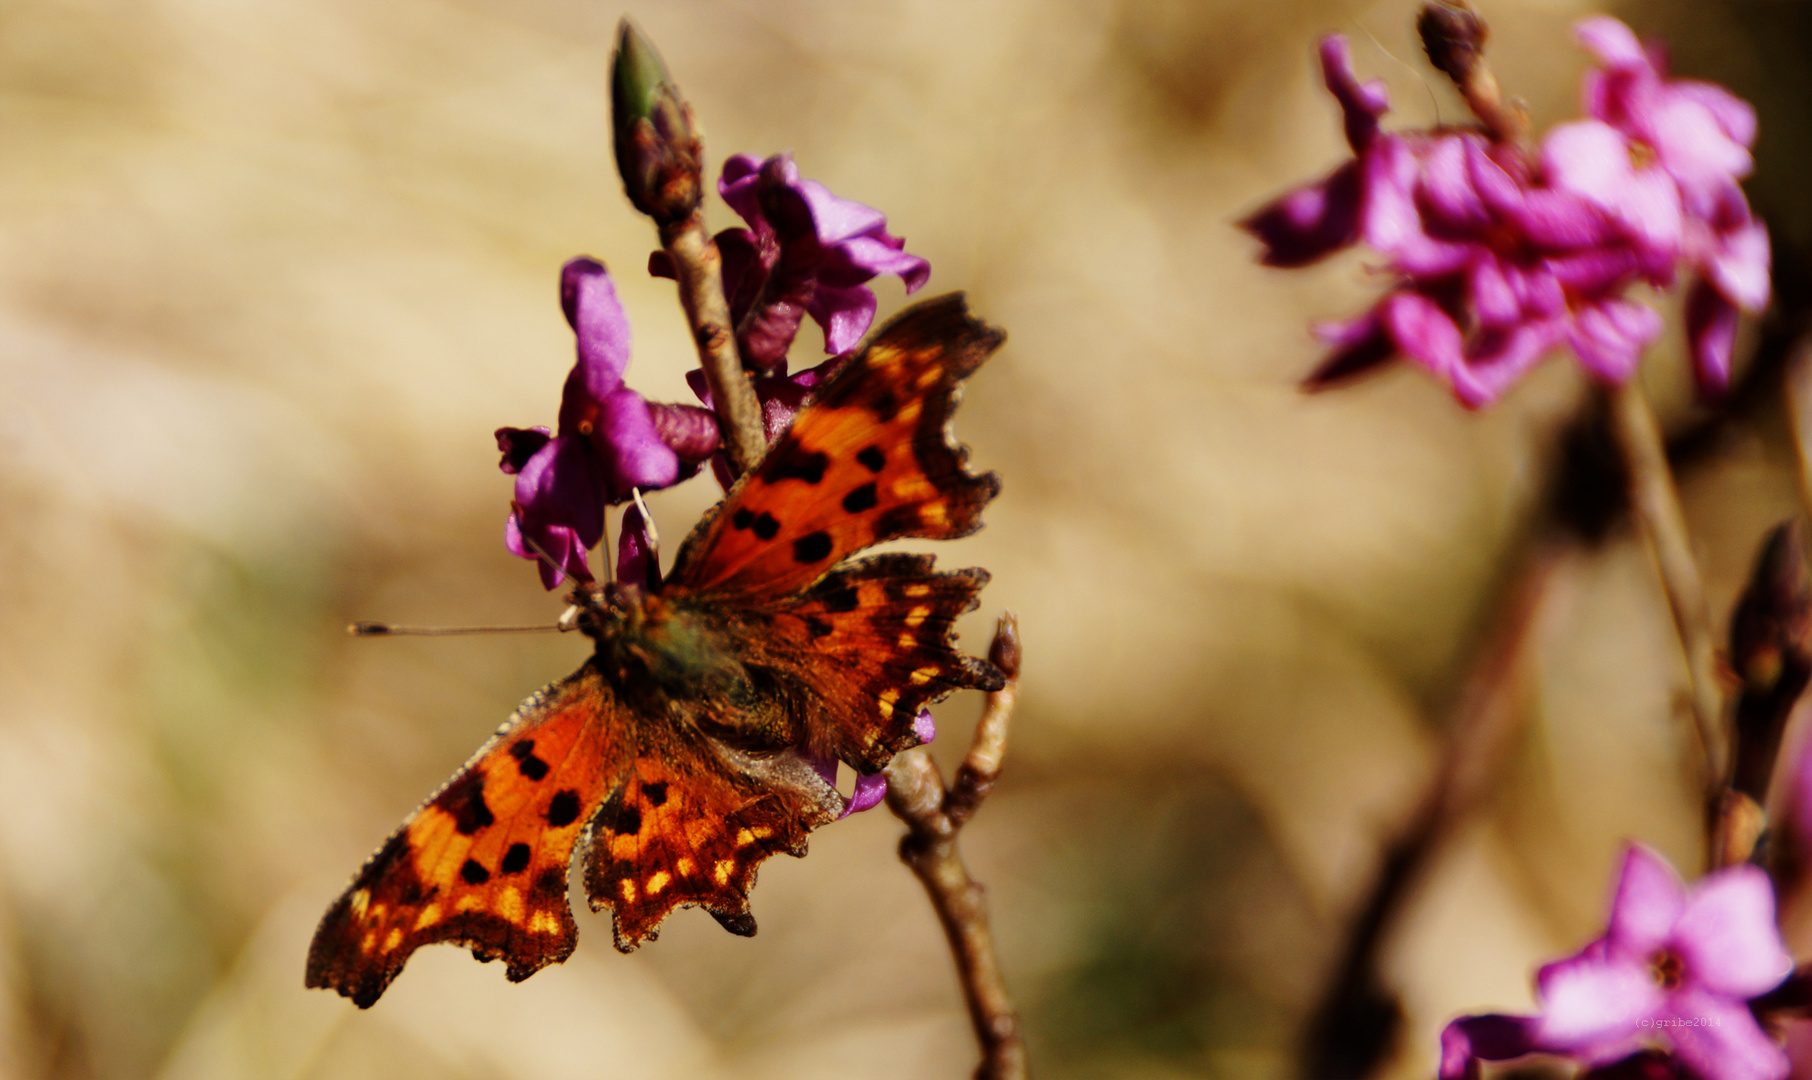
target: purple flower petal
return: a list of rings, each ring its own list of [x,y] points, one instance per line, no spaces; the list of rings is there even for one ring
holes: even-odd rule
[[[1557,188],[1580,195],[1625,225],[1632,235],[1650,246],[1670,250],[1679,247],[1683,225],[1680,193],[1669,174],[1656,167],[1637,169],[1632,166],[1630,146],[1624,135],[1599,120],[1584,120],[1555,127],[1541,144],[1544,171]]]
[[[878,211],[863,204],[835,196],[822,183],[800,178],[796,166],[788,155],[781,155],[777,160],[782,163],[784,182],[798,192],[809,209],[819,242],[828,248],[885,228],[885,216]]]
[[[730,208],[745,220],[752,222],[761,217],[755,190],[763,160],[753,155],[739,154],[726,159],[718,185],[719,195]]]
[[[1578,956],[1548,964],[1537,975],[1538,992],[1543,1004],[1538,1031],[1541,1041],[1557,1051],[1611,1046],[1640,1032],[1640,1022],[1659,1015],[1667,1000],[1647,970],[1646,959],[1606,954],[1601,950],[1590,950]]]
[[[1336,34],[1324,37],[1318,47],[1326,86],[1342,106],[1346,138],[1356,154],[1368,149],[1378,130],[1378,118],[1389,110],[1388,91],[1383,81],[1378,79],[1360,83],[1353,72],[1349,47],[1345,36]]]
[[[1458,231],[1478,230],[1491,225],[1490,214],[1473,183],[1468,158],[1469,152],[1483,152],[1482,145],[1468,147],[1483,142],[1469,133],[1436,137],[1421,155],[1420,193],[1428,215],[1445,228]]]
[[[1576,39],[1606,67],[1612,69],[1649,68],[1649,59],[1635,35],[1626,24],[1610,16],[1594,16],[1582,20],[1573,27]]]
[[[674,451],[683,467],[692,466],[707,459],[719,449],[721,444],[721,432],[715,414],[709,410],[690,405],[650,402],[648,406],[650,417],[658,436],[662,442]]]
[[[1710,83],[1692,80],[1676,80],[1669,87],[1675,95],[1700,105],[1710,113],[1728,138],[1745,149],[1753,146],[1757,130],[1756,112],[1751,105],[1724,88]]]
[[[516,475],[527,462],[551,440],[552,434],[544,426],[525,429],[503,427],[496,429],[494,436],[501,455],[500,470],[507,475]]]
[[[934,741],[936,734],[935,721],[929,709],[922,708],[914,720],[913,730],[921,745],[928,744]]]
[[[1397,347],[1375,310],[1354,319],[1342,322],[1326,322],[1317,324],[1311,329],[1316,337],[1333,348],[1312,373],[1303,380],[1303,389],[1311,391],[1320,390],[1368,372],[1397,355]]]
[[[1496,328],[1508,327],[1521,320],[1522,306],[1516,291],[1511,285],[1499,260],[1492,258],[1480,258],[1473,265],[1468,287],[1472,305],[1481,325]]]
[[[670,486],[679,478],[679,457],[661,438],[646,402],[635,391],[620,388],[598,402],[597,422],[591,433],[591,444],[599,459],[606,496],[612,504],[629,498],[632,487],[653,490]]]
[[[852,350],[873,322],[877,309],[877,301],[872,291],[866,287],[836,288],[820,284],[807,308],[808,314],[824,329],[826,353],[838,354]]]
[[[1721,294],[1745,311],[1755,315],[1766,307],[1771,291],[1770,271],[1771,259],[1770,242],[1766,228],[1760,221],[1752,221],[1718,237],[1716,250],[1706,268],[1707,275]]]
[[[506,547],[518,556],[538,560],[544,585],[550,590],[558,587],[565,573],[586,582],[593,579],[586,562],[587,551],[601,540],[603,524],[602,492],[594,466],[582,440],[564,435],[550,441],[523,465],[516,477],[514,511],[506,526]],[[540,558],[543,553],[554,565]]]
[[[1535,1036],[1537,1018],[1494,1014],[1461,1017],[1449,1023],[1441,1034],[1441,1056],[1438,1074],[1439,1080],[1476,1080],[1479,1074],[1476,1062],[1509,1060],[1542,1050]]]
[[[1473,252],[1465,245],[1434,239],[1424,230],[1414,192],[1418,166],[1413,152],[1401,138],[1381,136],[1363,159],[1365,200],[1361,218],[1361,234],[1369,245],[1391,256],[1395,268],[1414,276],[1433,276],[1453,272],[1468,264]]]
[[[626,584],[633,584],[652,591],[659,587],[661,576],[659,565],[650,539],[648,527],[639,507],[632,504],[624,513],[618,537],[617,579]]]
[[[1523,322],[1502,330],[1487,329],[1480,331],[1467,345],[1463,364],[1454,370],[1449,381],[1462,404],[1469,408],[1479,408],[1493,401],[1558,345],[1565,335],[1564,323],[1556,318]]]
[[[1695,380],[1701,395],[1711,400],[1721,396],[1728,386],[1735,338],[1738,326],[1738,309],[1706,281],[1695,282],[1689,293],[1685,307],[1685,320],[1689,350],[1693,359]]]
[[[1588,370],[1605,381],[1616,384],[1626,381],[1634,372],[1643,351],[1662,331],[1661,316],[1646,306],[1617,296],[1583,306],[1576,314],[1569,330],[1568,341],[1573,350]]]
[[[1680,1059],[1699,1080],[1784,1080],[1791,1066],[1786,1055],[1760,1028],[1744,1003],[1709,993],[1686,991],[1675,997],[1672,1019],[1678,1022],[1664,1028]]]
[[[1295,189],[1250,215],[1238,224],[1266,245],[1259,261],[1268,266],[1290,268],[1308,265],[1357,241],[1361,200],[1360,167],[1357,160],[1342,166],[1323,180]]]
[[[1381,323],[1399,350],[1440,378],[1451,383],[1455,372],[1463,363],[1461,333],[1450,316],[1431,300],[1417,293],[1397,292],[1386,298],[1378,310]]]
[[[1607,941],[1613,949],[1624,955],[1646,957],[1667,943],[1686,905],[1686,891],[1678,876],[1667,862],[1649,847],[1631,843],[1626,853],[1607,929]]]
[[[873,808],[883,800],[886,792],[886,779],[884,774],[879,772],[871,774],[857,774],[851,795],[839,819]]]
[[[1793,969],[1775,924],[1775,906],[1772,887],[1765,872],[1746,863],[1720,871],[1705,878],[1689,896],[1674,931],[1673,947],[1681,956],[1694,984],[1728,999],[1747,1000],[1772,989]]]
[[[563,267],[560,287],[562,308],[577,337],[578,362],[569,381],[569,391],[576,389],[595,400],[615,389],[620,383],[629,362],[631,338],[628,320],[616,296],[613,284],[604,266],[595,259],[582,257],[571,260]]]

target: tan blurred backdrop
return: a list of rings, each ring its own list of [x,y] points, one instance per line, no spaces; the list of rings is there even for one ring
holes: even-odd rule
[[[586,644],[572,638],[348,641],[350,618],[457,623],[547,620],[560,606],[500,544],[510,482],[497,472],[492,428],[552,422],[573,346],[555,297],[561,261],[588,252],[612,266],[636,332],[632,386],[674,401],[692,357],[670,286],[643,273],[653,233],[623,200],[608,154],[603,80],[618,7],[571,0],[7,0],[0,4],[0,1077],[959,1077],[972,1067],[971,1039],[932,914],[892,851],[900,826],[879,811],[822,830],[808,859],[770,861],[753,896],[761,935],[745,942],[688,911],[633,957],[613,951],[606,918],[582,913],[578,955],[518,986],[452,947],[426,949],[372,1011],[301,985],[312,924],[368,852],[531,690],[577,665]],[[1007,970],[1043,1077],[1279,1077],[1383,841],[1412,804],[1583,381],[1559,360],[1482,416],[1407,369],[1313,399],[1292,387],[1316,358],[1305,322],[1358,310],[1373,290],[1361,255],[1298,274],[1261,270],[1232,222],[1277,189],[1328,169],[1345,151],[1311,59],[1317,33],[1348,32],[1362,73],[1390,81],[1397,125],[1460,119],[1458,99],[1419,62],[1409,1],[695,2],[632,8],[698,109],[712,156],[792,150],[803,173],[880,210],[934,270],[928,295],[959,288],[1011,341],[972,382],[957,430],[1006,484],[982,534],[938,553],[995,573],[966,637],[979,650],[995,613],[1017,610],[1026,639],[1025,687],[1006,779],[964,839],[973,868],[990,889]],[[1676,650],[1646,552],[1624,528],[1581,561],[1539,654],[1529,725],[1498,796],[1435,865],[1383,965],[1411,1017],[1392,1075],[1427,1074],[1440,1024],[1461,1009],[1528,1007],[1531,966],[1595,933],[1620,839],[1635,836],[1696,867]],[[1639,29],[1669,35],[1681,70],[1730,82],[1762,111],[1758,207],[1797,236],[1812,229],[1802,180],[1810,20],[1801,4],[1681,2],[1618,7]],[[1685,490],[1720,626],[1760,534],[1796,508],[1791,448],[1778,410],[1763,408],[1701,455]],[[1499,74],[1544,125],[1576,111],[1575,0],[1493,0]],[[702,479],[652,500],[663,533],[679,537],[714,493]],[[1651,387],[1686,422],[1676,334],[1651,364]],[[939,711],[948,762],[979,702],[958,697]],[[905,299],[892,279],[877,284],[884,315]],[[809,363],[821,339],[808,328],[794,358]]]

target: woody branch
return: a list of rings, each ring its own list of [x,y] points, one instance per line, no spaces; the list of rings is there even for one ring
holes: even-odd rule
[[[1009,720],[1014,706],[1021,658],[1016,621],[1011,614],[1001,617],[990,650],[990,660],[1006,674],[1006,685],[988,696],[970,748],[948,789],[936,762],[922,749],[897,755],[886,769],[888,806],[910,829],[900,844],[901,857],[923,883],[946,933],[982,1053],[976,1080],[1023,1080],[1029,1073],[1016,1008],[1007,990],[991,934],[985,890],[970,877],[957,846],[958,834],[993,788],[1005,753]]]
[[[654,47],[627,18],[621,22],[612,76],[613,121],[617,164],[631,202],[656,222],[662,246],[672,263],[681,301],[724,437],[731,474],[738,477],[759,462],[767,449],[759,400],[741,362],[723,288],[721,255],[703,220],[703,140],[691,108],[673,82]]]

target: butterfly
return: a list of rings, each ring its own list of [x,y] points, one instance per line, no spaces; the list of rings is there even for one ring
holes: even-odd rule
[[[572,955],[578,935],[568,898],[568,871],[577,850],[590,906],[612,911],[616,948],[632,952],[678,907],[701,906],[734,935],[756,933],[748,898],[759,863],[777,851],[802,857],[810,831],[839,817],[845,801],[810,763],[832,757],[870,774],[919,741],[913,723],[921,707],[961,688],[1000,689],[1005,677],[992,664],[957,651],[952,623],[978,604],[986,570],[935,571],[931,555],[891,553],[844,561],[869,546],[897,538],[958,538],[974,532],[1000,485],[995,473],[972,474],[948,427],[964,380],[1003,342],[1005,333],[970,316],[961,293],[916,304],[891,321],[824,383],[762,460],[695,526],[660,583],[585,583],[571,597],[595,652],[575,673],[537,692],[373,854],[320,922],[308,955],[306,982],[371,1006],[421,945],[452,941],[484,961],[502,959],[513,982]]]

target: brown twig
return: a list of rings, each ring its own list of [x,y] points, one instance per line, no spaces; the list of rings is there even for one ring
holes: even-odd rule
[[[1387,1056],[1403,1020],[1396,997],[1380,984],[1377,961],[1409,900],[1442,845],[1489,793],[1527,715],[1516,694],[1532,638],[1539,636],[1538,616],[1556,607],[1549,600],[1575,546],[1570,540],[1549,540],[1533,542],[1494,630],[1478,654],[1463,687],[1448,730],[1442,758],[1406,826],[1388,843],[1372,886],[1349,927],[1344,950],[1306,1030],[1301,1075],[1309,1080],[1353,1080],[1368,1075]]]
[[[1495,141],[1529,147],[1532,128],[1526,111],[1519,102],[1506,98],[1483,54],[1489,32],[1486,23],[1465,0],[1442,0],[1424,5],[1416,26],[1431,63],[1454,81],[1468,105]]]
[[[1723,696],[1718,684],[1716,652],[1709,610],[1657,420],[1639,380],[1632,378],[1621,386],[1608,389],[1611,425],[1629,474],[1631,505],[1653,552],[1687,664],[1691,705],[1699,740],[1707,792],[1716,791],[1726,773],[1723,730]]]
[[[1008,677],[1004,688],[989,694],[969,751],[948,791],[935,761],[923,749],[898,754],[887,767],[887,804],[910,829],[899,845],[901,858],[922,881],[945,930],[982,1053],[976,1080],[1024,1080],[1029,1073],[1016,1009],[1008,993],[992,938],[984,889],[970,877],[957,848],[957,834],[993,788],[1005,752],[1009,719],[1015,701],[1020,658],[1016,620],[1009,614],[1000,618],[989,657]]]
[[[706,229],[701,208],[675,223],[660,226],[660,240],[674,267],[680,295],[712,400],[726,438],[731,475],[739,476],[751,469],[764,455],[767,447],[759,401],[739,356],[722,285],[720,252]]]

